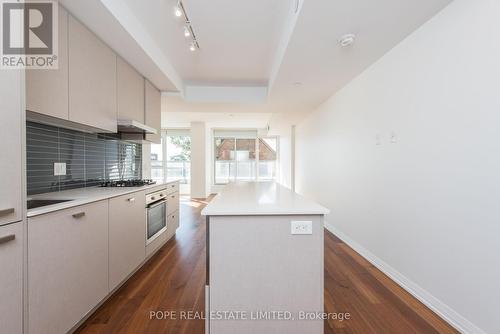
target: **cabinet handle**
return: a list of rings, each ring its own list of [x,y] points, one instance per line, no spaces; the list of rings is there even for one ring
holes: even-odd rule
[[[175,195],[172,195],[171,198],[175,198]]]
[[[128,200],[129,202],[133,202],[137,199],[133,198],[129,198]]]
[[[0,238],[0,245],[11,241],[15,240],[15,235],[13,234],[9,235],[1,237]]]
[[[12,214],[16,211],[15,210],[14,208],[7,208],[9,209],[0,210],[0,217],[5,216],[11,214]]]
[[[85,212],[78,212],[80,213],[76,213],[71,216],[76,219],[81,218],[85,216]]]
[[[155,200],[155,197],[151,197],[151,200]]]
[[[160,193],[159,196],[162,197],[165,195],[162,193]]]

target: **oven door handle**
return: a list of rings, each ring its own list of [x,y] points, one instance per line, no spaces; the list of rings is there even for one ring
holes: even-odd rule
[[[152,203],[148,205],[147,204],[147,209],[151,209],[156,207],[165,203],[167,203],[166,199],[162,200]]]

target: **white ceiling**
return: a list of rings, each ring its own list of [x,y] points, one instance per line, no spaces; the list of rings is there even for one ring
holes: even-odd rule
[[[168,78],[171,84],[159,87],[171,91],[180,91],[180,97],[184,96],[185,88],[202,96],[214,91],[237,95],[239,86],[241,98],[236,99],[221,95],[219,103],[211,99],[209,103],[191,96],[187,101],[177,97],[169,97],[168,112],[191,112],[193,117],[201,113],[252,113],[299,114],[312,110],[382,56],[448,4],[451,0],[300,0],[298,14],[294,13],[296,0],[210,0],[182,0],[197,35],[201,49],[195,52],[188,51],[189,41],[184,37],[182,20],[173,15],[176,0],[150,0],[146,1],[128,0],[61,0],[64,5],[113,47],[118,46],[120,54],[140,70],[156,68],[160,77]],[[268,92],[267,100],[260,101],[248,99],[251,103],[233,103],[246,100],[244,88],[248,89],[248,85]],[[336,40],[345,33],[356,33],[356,44],[346,49],[340,48]],[[120,35],[119,42],[114,37],[115,31],[128,32],[130,41]],[[224,86],[232,89],[214,90],[214,86]],[[137,50],[137,46],[143,48],[143,56]],[[107,14],[100,13],[105,7]]]
[[[180,57],[174,53],[173,62],[178,65],[180,75],[189,83],[217,85],[249,85],[260,84],[267,85],[275,52],[275,46],[279,41],[290,0],[253,0],[249,1],[221,0],[185,0],[184,4],[200,44],[201,50],[188,57]],[[170,46],[176,49],[176,44]]]
[[[300,109],[307,110],[320,104],[372,64],[452,1],[450,0],[352,0],[347,1],[337,0],[305,0],[287,49],[270,92],[270,103],[280,103],[286,101]],[[346,33],[353,33],[357,36],[355,44],[347,48],[341,48],[337,40]],[[293,85],[294,82],[301,82],[300,86]]]

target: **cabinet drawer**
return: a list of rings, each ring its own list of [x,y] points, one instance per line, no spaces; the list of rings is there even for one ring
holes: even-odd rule
[[[22,320],[23,308],[22,304],[23,278],[23,228],[22,223],[17,223],[0,227],[0,294],[1,298],[0,305],[0,316],[1,332],[5,333],[22,334]]]
[[[168,195],[167,200],[167,215],[169,215],[179,210],[179,194],[180,193],[176,192]]]
[[[175,192],[179,192],[179,183],[177,182],[173,182],[175,183],[168,183],[166,187],[167,194],[173,193]]]
[[[108,201],[106,200],[34,217],[28,220],[28,291],[29,333],[66,333],[105,297],[109,293],[108,284]]]

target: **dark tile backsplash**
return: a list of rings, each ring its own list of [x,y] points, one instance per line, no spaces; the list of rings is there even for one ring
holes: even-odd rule
[[[117,139],[116,135],[110,134],[90,134],[27,121],[27,181],[28,195],[65,190],[69,189],[94,186],[105,180],[134,179],[142,178],[142,145]],[[54,162],[66,162],[66,176],[54,176]]]

